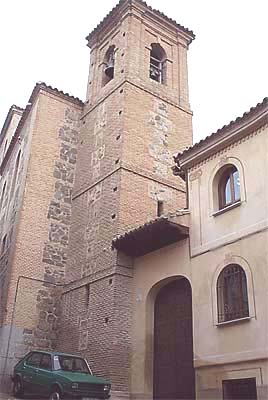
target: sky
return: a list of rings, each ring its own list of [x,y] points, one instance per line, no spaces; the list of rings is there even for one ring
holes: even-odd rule
[[[214,132],[254,106],[267,95],[268,82],[267,77],[268,66],[267,47],[267,22],[268,2],[263,0],[147,0],[147,4],[160,11],[194,32],[196,36],[189,49],[188,60],[190,104],[193,112],[194,143]],[[12,103],[25,108],[36,81],[42,81],[58,89],[85,100],[90,54],[85,38],[117,3],[117,0],[1,0],[0,5],[0,53],[1,57],[0,68],[0,128],[3,124],[7,113]]]

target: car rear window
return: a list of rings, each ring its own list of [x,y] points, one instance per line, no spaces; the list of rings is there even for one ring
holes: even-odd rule
[[[60,355],[56,356],[54,356],[54,369],[56,370],[60,370],[74,372],[79,372],[84,373],[91,374],[91,372],[88,367],[84,359],[76,357]]]

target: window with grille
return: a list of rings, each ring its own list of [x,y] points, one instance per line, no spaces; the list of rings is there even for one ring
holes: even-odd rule
[[[244,271],[239,265],[235,264],[230,264],[224,268],[221,272],[217,281],[217,294],[218,316],[218,322],[220,323],[250,316],[249,315],[248,299],[247,288],[247,282],[246,275]]]
[[[219,183],[219,208],[222,209],[230,205],[239,201],[240,199],[240,180],[238,171],[234,165],[230,165],[227,169],[224,170],[220,178]]]
[[[166,54],[164,50],[159,44],[153,43],[151,46],[150,59],[150,63],[149,74],[151,79],[158,82],[162,84],[166,84]]]
[[[223,399],[226,400],[257,400],[256,378],[245,378],[243,379],[236,379],[224,380],[222,381],[223,391]]]

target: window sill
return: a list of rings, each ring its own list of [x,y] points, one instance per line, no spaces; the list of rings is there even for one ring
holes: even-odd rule
[[[253,317],[248,316],[248,317],[239,318],[234,320],[224,321],[226,322],[221,322],[216,324],[217,327],[225,326],[231,324],[231,325],[234,324],[243,322],[247,321],[251,321],[249,320]]]
[[[241,200],[240,200],[236,202],[219,210],[218,210],[211,215],[214,216],[214,217],[224,213],[228,211],[241,205],[242,204]]]

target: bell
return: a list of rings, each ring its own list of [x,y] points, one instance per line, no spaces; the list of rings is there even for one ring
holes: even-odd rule
[[[114,72],[114,63],[113,61],[109,61],[106,65],[105,70],[104,70],[106,75],[110,78],[113,78]]]

